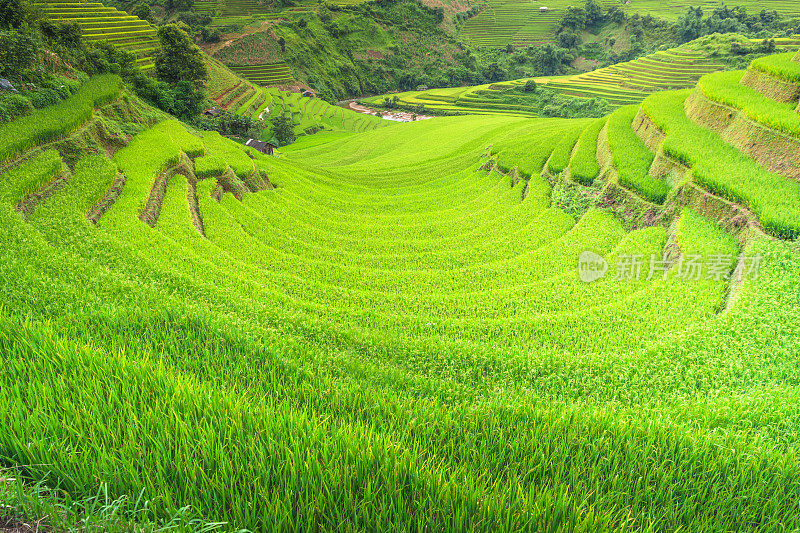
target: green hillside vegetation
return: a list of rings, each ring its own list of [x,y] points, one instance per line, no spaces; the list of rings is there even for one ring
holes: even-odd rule
[[[270,140],[272,136],[270,122],[273,118],[285,115],[291,120],[296,135],[313,134],[323,130],[332,131],[362,132],[389,125],[388,121],[333,105],[319,98],[305,97],[295,92],[286,91],[273,87],[261,87],[238,76],[233,70],[226,67],[216,60],[208,59],[207,64],[210,74],[208,89],[212,100],[232,115],[233,122],[238,116],[249,136]],[[223,129],[223,133],[234,133],[227,131]],[[198,125],[204,126],[201,120]]]
[[[395,124],[242,78],[218,60],[203,56],[167,25],[182,52],[154,81],[127,64],[109,73],[98,59],[64,71],[74,83],[61,98],[0,125],[0,472],[0,529],[62,531],[509,531],[596,532],[636,531],[792,531],[800,529],[800,346],[800,137],[797,122],[799,52],[792,50],[755,59],[746,71],[717,71],[711,40],[620,66],[619,77],[642,83],[635,101],[604,102],[558,94],[546,79],[401,93],[389,104],[463,114]],[[249,132],[271,138],[278,118],[285,118],[301,140],[269,157],[234,140]],[[163,111],[184,88],[207,93],[221,115],[174,117]],[[33,63],[16,74],[39,91],[54,80]],[[538,117],[559,110],[577,118]]]

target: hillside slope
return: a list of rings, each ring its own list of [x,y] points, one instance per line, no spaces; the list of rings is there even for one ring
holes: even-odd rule
[[[47,18],[56,23],[65,24],[75,23],[81,28],[83,37],[89,41],[106,41],[132,53],[136,56],[136,64],[145,72],[154,70],[153,56],[160,45],[156,33],[156,28],[147,22],[129,14],[98,2],[83,2],[76,0],[64,0],[62,1],[49,1],[36,4]]]
[[[798,398],[800,319],[800,183],[797,176],[800,58],[792,52],[759,60],[746,72],[707,75],[696,89],[658,93],[601,119],[572,120],[493,116],[439,118],[370,131],[276,157],[263,156],[210,132],[194,132],[135,101],[114,77],[93,78],[81,97],[85,112],[60,128],[52,107],[0,129],[0,299],[0,461],[22,479],[56,485],[77,499],[97,494],[148,503],[141,515],[166,523],[182,509],[187,523],[223,522],[227,530],[642,531],[768,531],[800,528],[800,412]],[[765,150],[779,148],[785,165]],[[55,124],[42,136],[39,124]]]

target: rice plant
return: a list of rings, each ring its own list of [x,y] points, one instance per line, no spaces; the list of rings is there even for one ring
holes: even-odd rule
[[[613,154],[613,162],[619,173],[619,180],[622,185],[640,194],[647,199],[657,203],[663,203],[669,191],[669,187],[665,181],[650,177],[649,172],[655,156],[632,129],[632,122],[640,108],[639,104],[621,108],[610,116],[608,122],[608,142]]]
[[[91,119],[94,108],[114,100],[119,97],[122,81],[117,75],[99,75],[90,79],[72,96],[54,105],[34,112],[18,119],[0,129],[0,163],[7,160],[34,146],[61,138]]]

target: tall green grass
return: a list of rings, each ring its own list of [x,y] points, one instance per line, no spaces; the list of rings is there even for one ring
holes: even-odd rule
[[[91,119],[94,108],[114,100],[119,96],[123,81],[117,75],[99,75],[90,79],[72,96],[52,106],[36,111],[30,115],[18,119],[0,128],[0,162],[5,161],[36,145],[52,141],[61,138]]]
[[[716,133],[698,126],[686,117],[683,106],[689,92],[681,91],[653,95],[643,102],[644,110],[657,126],[668,135],[663,147],[666,153],[692,168],[692,175],[695,180],[715,193],[741,203],[754,212],[767,230],[777,235],[792,238],[800,236],[800,183],[763,169],[755,161],[722,140]]]
[[[581,128],[575,128],[566,133],[557,143],[548,162],[548,170],[553,173],[559,174],[568,166],[574,148],[582,132]]]
[[[599,133],[608,121],[608,118],[600,118],[589,126],[581,133],[575,153],[570,162],[571,174],[573,179],[585,185],[589,185],[599,176],[600,168],[597,159],[597,145]]]
[[[662,226],[627,232],[611,213],[591,209],[577,221],[550,204],[548,181],[533,173],[525,201],[501,173],[478,171],[491,144],[505,167],[543,165],[558,137],[596,122],[485,117],[454,117],[387,128],[293,151],[280,158],[255,158],[281,188],[212,200],[213,180],[199,181],[197,195],[206,235],[193,228],[185,178],[174,176],[166,191],[161,217],[153,228],[138,221],[136,207],[148,197],[156,172],[181,155],[180,137],[157,127],[140,134],[113,158],[127,169],[125,190],[94,228],[84,213],[114,178],[114,163],[98,155],[79,162],[72,179],[23,221],[4,200],[0,214],[0,461],[79,500],[106,491],[110,499],[148,502],[142,520],[168,524],[176,509],[195,523],[225,522],[224,530],[279,531],[590,531],[649,530],[724,531],[796,529],[800,494],[792,488],[800,473],[796,343],[800,330],[800,255],[795,244],[766,239],[747,251],[764,255],[762,277],[742,283],[741,303],[720,316],[728,284],[712,279],[687,281],[671,276],[617,282],[613,275],[621,256],[661,254],[669,236]],[[686,212],[674,231],[682,253],[708,256],[737,254],[736,241],[705,218]],[[578,257],[588,249],[606,258],[613,270],[607,278],[588,285],[577,278]]]
[[[648,200],[658,203],[663,203],[669,191],[669,187],[666,182],[650,177],[649,172],[655,156],[632,129],[632,122],[641,107],[637,104],[620,108],[609,117],[608,124],[608,142],[613,154],[613,162],[619,173],[619,180],[622,185],[640,194]]]
[[[208,156],[201,157],[195,160],[195,167],[194,172],[198,178],[203,178],[219,176],[225,173],[228,167],[225,159],[219,156],[210,155]]]
[[[34,192],[59,175],[62,171],[63,163],[59,153],[51,148],[31,158],[20,165],[0,175],[0,199],[15,206],[29,194]]]

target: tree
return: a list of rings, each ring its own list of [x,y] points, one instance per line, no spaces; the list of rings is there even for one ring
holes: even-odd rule
[[[537,82],[532,79],[527,81],[523,88],[523,91],[527,93],[531,93],[536,92],[537,88]]]
[[[140,2],[131,12],[131,15],[135,16],[141,19],[149,22],[153,22],[153,16],[152,11],[149,5],[144,2]]]
[[[39,48],[39,44],[33,32],[25,24],[16,29],[4,31],[0,31],[0,72],[6,77],[19,79],[21,82],[24,71],[30,67],[38,58]]]
[[[272,119],[272,131],[277,139],[280,146],[284,146],[292,143],[295,141],[296,137],[292,120],[284,114],[282,114]]]
[[[703,11],[701,7],[694,8],[689,7],[687,12],[679,18],[677,25],[678,32],[683,43],[691,41],[707,33],[707,26],[703,19]]]
[[[188,35],[174,24],[169,24],[159,28],[158,33],[161,49],[155,54],[155,62],[156,72],[159,79],[169,83],[176,84],[182,81],[187,81],[196,86],[202,86],[203,82],[209,79],[209,73],[199,49],[191,40]]]
[[[286,41],[284,37],[280,37],[278,40],[278,43],[281,49],[281,52],[284,53],[286,52]]]
[[[602,22],[603,18],[603,14],[601,6],[597,2],[596,0],[587,0],[584,9],[586,13],[586,23],[588,26],[592,26]]]
[[[563,48],[570,49],[575,48],[581,44],[581,38],[578,34],[574,32],[569,30],[565,30],[558,34],[557,40],[559,45]]]
[[[606,15],[609,20],[616,24],[622,24],[626,20],[626,16],[623,10],[618,6],[614,5],[609,7]]]
[[[37,15],[26,0],[0,0],[0,29],[17,28],[26,23],[32,24],[37,20]]]
[[[569,62],[570,58],[568,51],[562,48],[557,47],[550,43],[547,43],[539,48],[532,59],[534,65],[538,72],[543,75],[551,75],[558,74],[561,70],[565,62]]]
[[[579,7],[569,6],[567,9],[560,22],[560,28],[570,28],[577,31],[585,29],[587,22],[587,14],[585,10]]]

